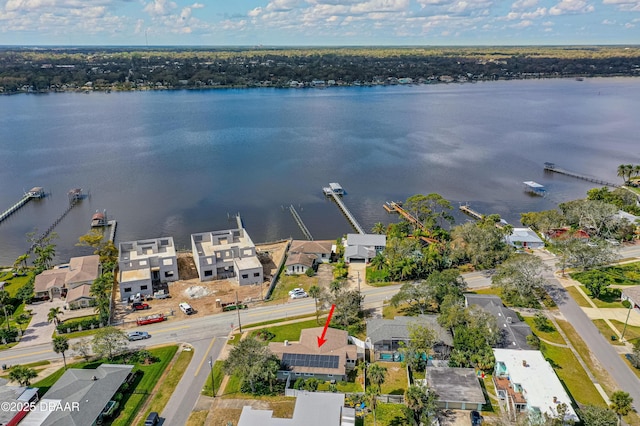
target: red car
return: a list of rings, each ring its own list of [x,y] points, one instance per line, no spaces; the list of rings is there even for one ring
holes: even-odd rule
[[[141,310],[150,309],[150,307],[148,304],[140,302],[136,302],[132,304],[132,308],[135,310]]]

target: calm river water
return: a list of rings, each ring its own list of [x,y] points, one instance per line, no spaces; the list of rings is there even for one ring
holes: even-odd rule
[[[68,189],[80,187],[90,194],[56,227],[58,261],[88,252],[73,245],[87,231],[92,213],[104,210],[119,222],[115,242],[172,235],[180,249],[189,247],[189,234],[232,227],[227,215],[239,212],[254,242],[303,237],[285,206],[294,203],[315,239],[332,239],[352,230],[334,203],[325,200],[320,188],[336,180],[346,189],[345,203],[367,230],[376,222],[396,221],[381,208],[384,201],[405,199],[412,194],[438,192],[456,206],[465,202],[483,213],[497,213],[517,225],[520,212],[553,208],[557,203],[583,196],[592,184],[543,172],[543,163],[550,160],[561,167],[616,182],[616,167],[622,163],[640,163],[640,79],[614,78],[584,80],[539,80],[443,85],[334,88],[323,90],[286,90],[266,89],[1,96],[0,101],[0,211],[10,207],[32,186],[44,186],[50,196],[29,203],[0,225],[0,264],[9,265],[28,248],[25,234],[36,229],[43,231],[66,209]],[[532,197],[523,192],[523,181],[534,180],[547,186],[548,197]],[[467,219],[457,213],[458,222]]]

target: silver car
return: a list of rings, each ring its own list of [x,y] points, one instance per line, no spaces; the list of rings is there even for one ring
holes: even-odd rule
[[[127,336],[129,341],[133,341],[147,339],[151,337],[151,336],[148,332],[142,331],[132,331],[134,332],[129,332]]]

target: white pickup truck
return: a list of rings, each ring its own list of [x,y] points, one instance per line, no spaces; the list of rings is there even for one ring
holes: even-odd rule
[[[159,290],[153,294],[154,299],[164,299],[169,298],[171,297],[169,293],[164,290]]]

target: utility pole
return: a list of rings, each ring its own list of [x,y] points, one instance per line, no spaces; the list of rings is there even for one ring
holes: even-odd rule
[[[213,362],[212,357],[210,357],[208,362],[210,367],[211,382],[212,388],[212,397],[215,397],[215,385],[213,371]]]
[[[624,342],[624,337],[626,330],[629,317],[631,310],[633,307],[633,302],[632,304],[629,300],[630,304],[628,310],[627,316],[625,322],[621,336],[620,341],[623,342]]]
[[[238,303],[238,293],[236,290],[235,294],[236,298],[236,309],[238,317],[239,331],[241,334],[242,332],[242,328],[240,320],[240,307]]]

